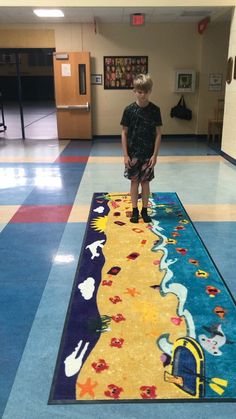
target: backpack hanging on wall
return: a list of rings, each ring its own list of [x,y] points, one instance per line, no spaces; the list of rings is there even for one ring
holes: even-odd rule
[[[170,116],[173,117],[186,120],[191,120],[192,118],[192,111],[186,107],[184,96],[182,95],[176,106],[172,107],[171,109]]]

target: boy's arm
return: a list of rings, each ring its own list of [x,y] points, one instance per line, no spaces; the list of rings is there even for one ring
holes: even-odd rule
[[[157,157],[157,156],[159,152],[161,141],[161,130],[160,126],[157,126],[156,129],[156,137],[155,142],[153,155],[151,157],[149,161],[149,165],[150,167],[154,167],[156,163]]]
[[[127,141],[127,137],[128,127],[123,126],[122,129],[121,139],[122,141],[122,147],[124,158],[124,164],[128,166],[130,166],[130,158],[128,154]]]

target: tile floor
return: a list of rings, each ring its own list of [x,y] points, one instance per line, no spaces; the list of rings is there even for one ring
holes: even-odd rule
[[[235,418],[235,403],[162,403],[144,404],[128,403],[118,404],[60,405],[55,406],[47,404],[61,336],[86,225],[86,221],[92,194],[97,191],[128,191],[129,183],[123,176],[123,162],[119,140],[106,138],[89,141],[59,141],[49,135],[49,139],[9,140],[1,132],[0,137],[0,286],[1,351],[0,364],[0,415],[5,419],[57,419],[61,418],[102,419],[140,419],[148,417],[152,419],[173,419],[176,415],[176,409],[181,419]],[[236,296],[236,284],[235,280],[236,262],[235,254],[236,242],[236,167],[208,147],[204,141],[197,141],[193,138],[178,140],[165,138],[163,142],[155,171],[156,176],[151,185],[153,191],[176,191],[189,214],[234,297]]]

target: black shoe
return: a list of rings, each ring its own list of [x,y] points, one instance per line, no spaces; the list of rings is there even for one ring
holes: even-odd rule
[[[139,213],[138,208],[133,208],[133,210],[130,220],[130,222],[134,223],[138,223],[139,221]]]
[[[150,223],[152,221],[151,217],[147,214],[147,208],[142,208],[141,212],[141,216],[142,216],[144,222],[146,223]]]

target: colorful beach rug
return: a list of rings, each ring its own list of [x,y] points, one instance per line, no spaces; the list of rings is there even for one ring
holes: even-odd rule
[[[89,218],[64,329],[52,386],[49,403],[149,401],[236,401],[236,307],[233,298],[176,194],[172,193],[153,193],[149,202],[152,221],[145,225],[141,218],[138,224],[131,224],[130,219],[131,203],[129,194],[115,193],[96,193],[93,197]]]

